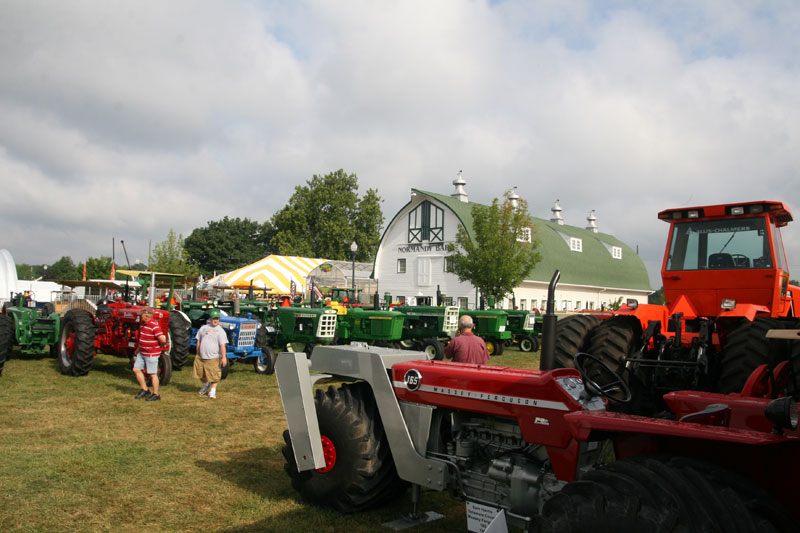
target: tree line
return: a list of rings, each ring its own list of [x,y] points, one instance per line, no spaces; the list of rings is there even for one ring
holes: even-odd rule
[[[221,219],[208,221],[206,226],[195,229],[186,237],[170,228],[165,239],[155,244],[147,265],[140,263],[129,266],[135,270],[150,270],[182,274],[192,277],[230,271],[256,261],[270,254],[318,257],[333,260],[351,260],[350,244],[354,241],[359,245],[355,260],[368,262],[374,259],[380,239],[384,219],[380,204],[382,200],[376,189],[369,189],[360,196],[357,176],[341,169],[324,175],[315,175],[303,185],[297,186],[285,207],[264,222],[243,218],[225,216]],[[70,256],[64,256],[50,265],[17,264],[18,279],[82,279],[85,263],[87,279],[109,279],[111,271],[111,256],[89,257],[85,262],[75,262]],[[118,261],[115,268],[127,267]]]

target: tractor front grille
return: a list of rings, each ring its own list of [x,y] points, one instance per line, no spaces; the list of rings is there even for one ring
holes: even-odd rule
[[[316,337],[320,338],[333,339],[336,331],[337,315],[336,313],[325,313],[320,316],[316,333]]]
[[[240,329],[237,341],[237,348],[246,348],[253,347],[255,343],[258,325],[257,321],[250,323],[243,323],[240,325]]]

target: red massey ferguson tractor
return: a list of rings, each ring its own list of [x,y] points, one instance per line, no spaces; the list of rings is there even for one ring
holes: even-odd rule
[[[385,348],[354,346],[316,346],[309,363],[304,354],[281,353],[277,359],[277,377],[288,424],[283,451],[291,484],[305,500],[347,512],[358,512],[393,500],[410,485],[414,513],[400,522],[430,521],[430,514],[416,511],[421,491],[449,491],[454,498],[466,501],[469,531],[485,531],[488,525],[502,521],[527,531],[669,532],[686,531],[755,532],[800,531],[799,509],[800,441],[796,400],[773,392],[767,397],[676,390],[663,397],[673,419],[659,419],[607,411],[607,402],[628,402],[632,395],[624,380],[599,358],[582,352],[574,358],[574,367],[543,371],[428,360],[423,354]],[[312,390],[315,382],[330,379],[345,383],[338,388]],[[761,390],[770,386],[769,375],[762,373],[757,376]],[[778,332],[797,336],[798,330]]]
[[[138,339],[141,312],[147,304],[143,301],[136,303],[129,303],[123,298],[103,300],[95,306],[84,300],[73,301],[63,317],[60,337],[56,352],[62,374],[74,376],[86,376],[90,370],[97,352],[133,359]],[[152,288],[155,318],[163,332],[167,333],[168,343],[160,357],[158,373],[160,384],[165,385],[169,383],[173,369],[180,369],[186,361],[188,352],[190,321],[181,311],[171,310],[174,291],[174,280],[183,276],[172,274],[119,270],[118,274],[130,275],[145,289]],[[157,280],[169,289],[162,303],[155,303],[155,285]]]
[[[572,367],[575,353],[586,351],[596,356],[627,379],[634,391],[635,405],[632,410],[639,413],[656,412],[664,407],[662,395],[670,390],[691,389],[726,393],[742,391],[754,369],[765,365],[779,387],[786,379],[786,364],[782,365],[800,345],[777,339],[766,339],[767,330],[800,327],[796,314],[799,309],[800,289],[789,284],[789,272],[779,229],[792,220],[789,210],[780,202],[763,201],[665,210],[658,217],[671,225],[662,267],[663,286],[666,305],[639,304],[632,300],[615,312],[599,315],[579,314],[560,319],[556,327],[555,366]]]

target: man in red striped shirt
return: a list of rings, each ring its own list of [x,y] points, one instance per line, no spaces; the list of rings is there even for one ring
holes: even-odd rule
[[[160,401],[159,390],[158,367],[160,354],[167,344],[166,337],[154,317],[154,308],[146,307],[141,311],[140,320],[139,337],[135,362],[133,370],[141,389],[136,395],[136,399],[146,398],[147,401]],[[149,392],[146,382],[145,371],[150,376],[153,387],[153,394]]]

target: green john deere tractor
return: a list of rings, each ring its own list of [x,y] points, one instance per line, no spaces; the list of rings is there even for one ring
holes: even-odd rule
[[[455,335],[458,328],[459,308],[455,306],[441,307],[437,306],[401,305],[393,308],[394,311],[402,313],[405,317],[400,344],[402,348],[425,352],[429,359],[441,360],[444,355],[444,347]]]
[[[60,318],[51,302],[37,303],[29,293],[12,293],[10,301],[5,303],[0,318],[0,375],[14,345],[19,345],[22,353],[31,354],[55,353],[58,343],[60,328]]]
[[[474,326],[473,333],[478,336],[484,339],[488,351],[490,355],[500,355],[503,353],[506,341],[511,340],[512,336],[511,332],[507,329],[508,314],[506,311],[497,309],[471,310],[460,309],[460,316],[469,315],[473,320]]]
[[[505,310],[508,315],[507,328],[510,331],[512,338],[506,341],[506,345],[517,344],[522,352],[535,352],[539,350],[542,325],[542,317],[537,317],[534,313],[523,310]]]
[[[340,307],[336,326],[337,340],[338,344],[347,344],[354,341],[363,342],[373,345],[400,348],[400,342],[402,338],[405,315],[394,311],[387,311],[356,307],[344,308]]]

